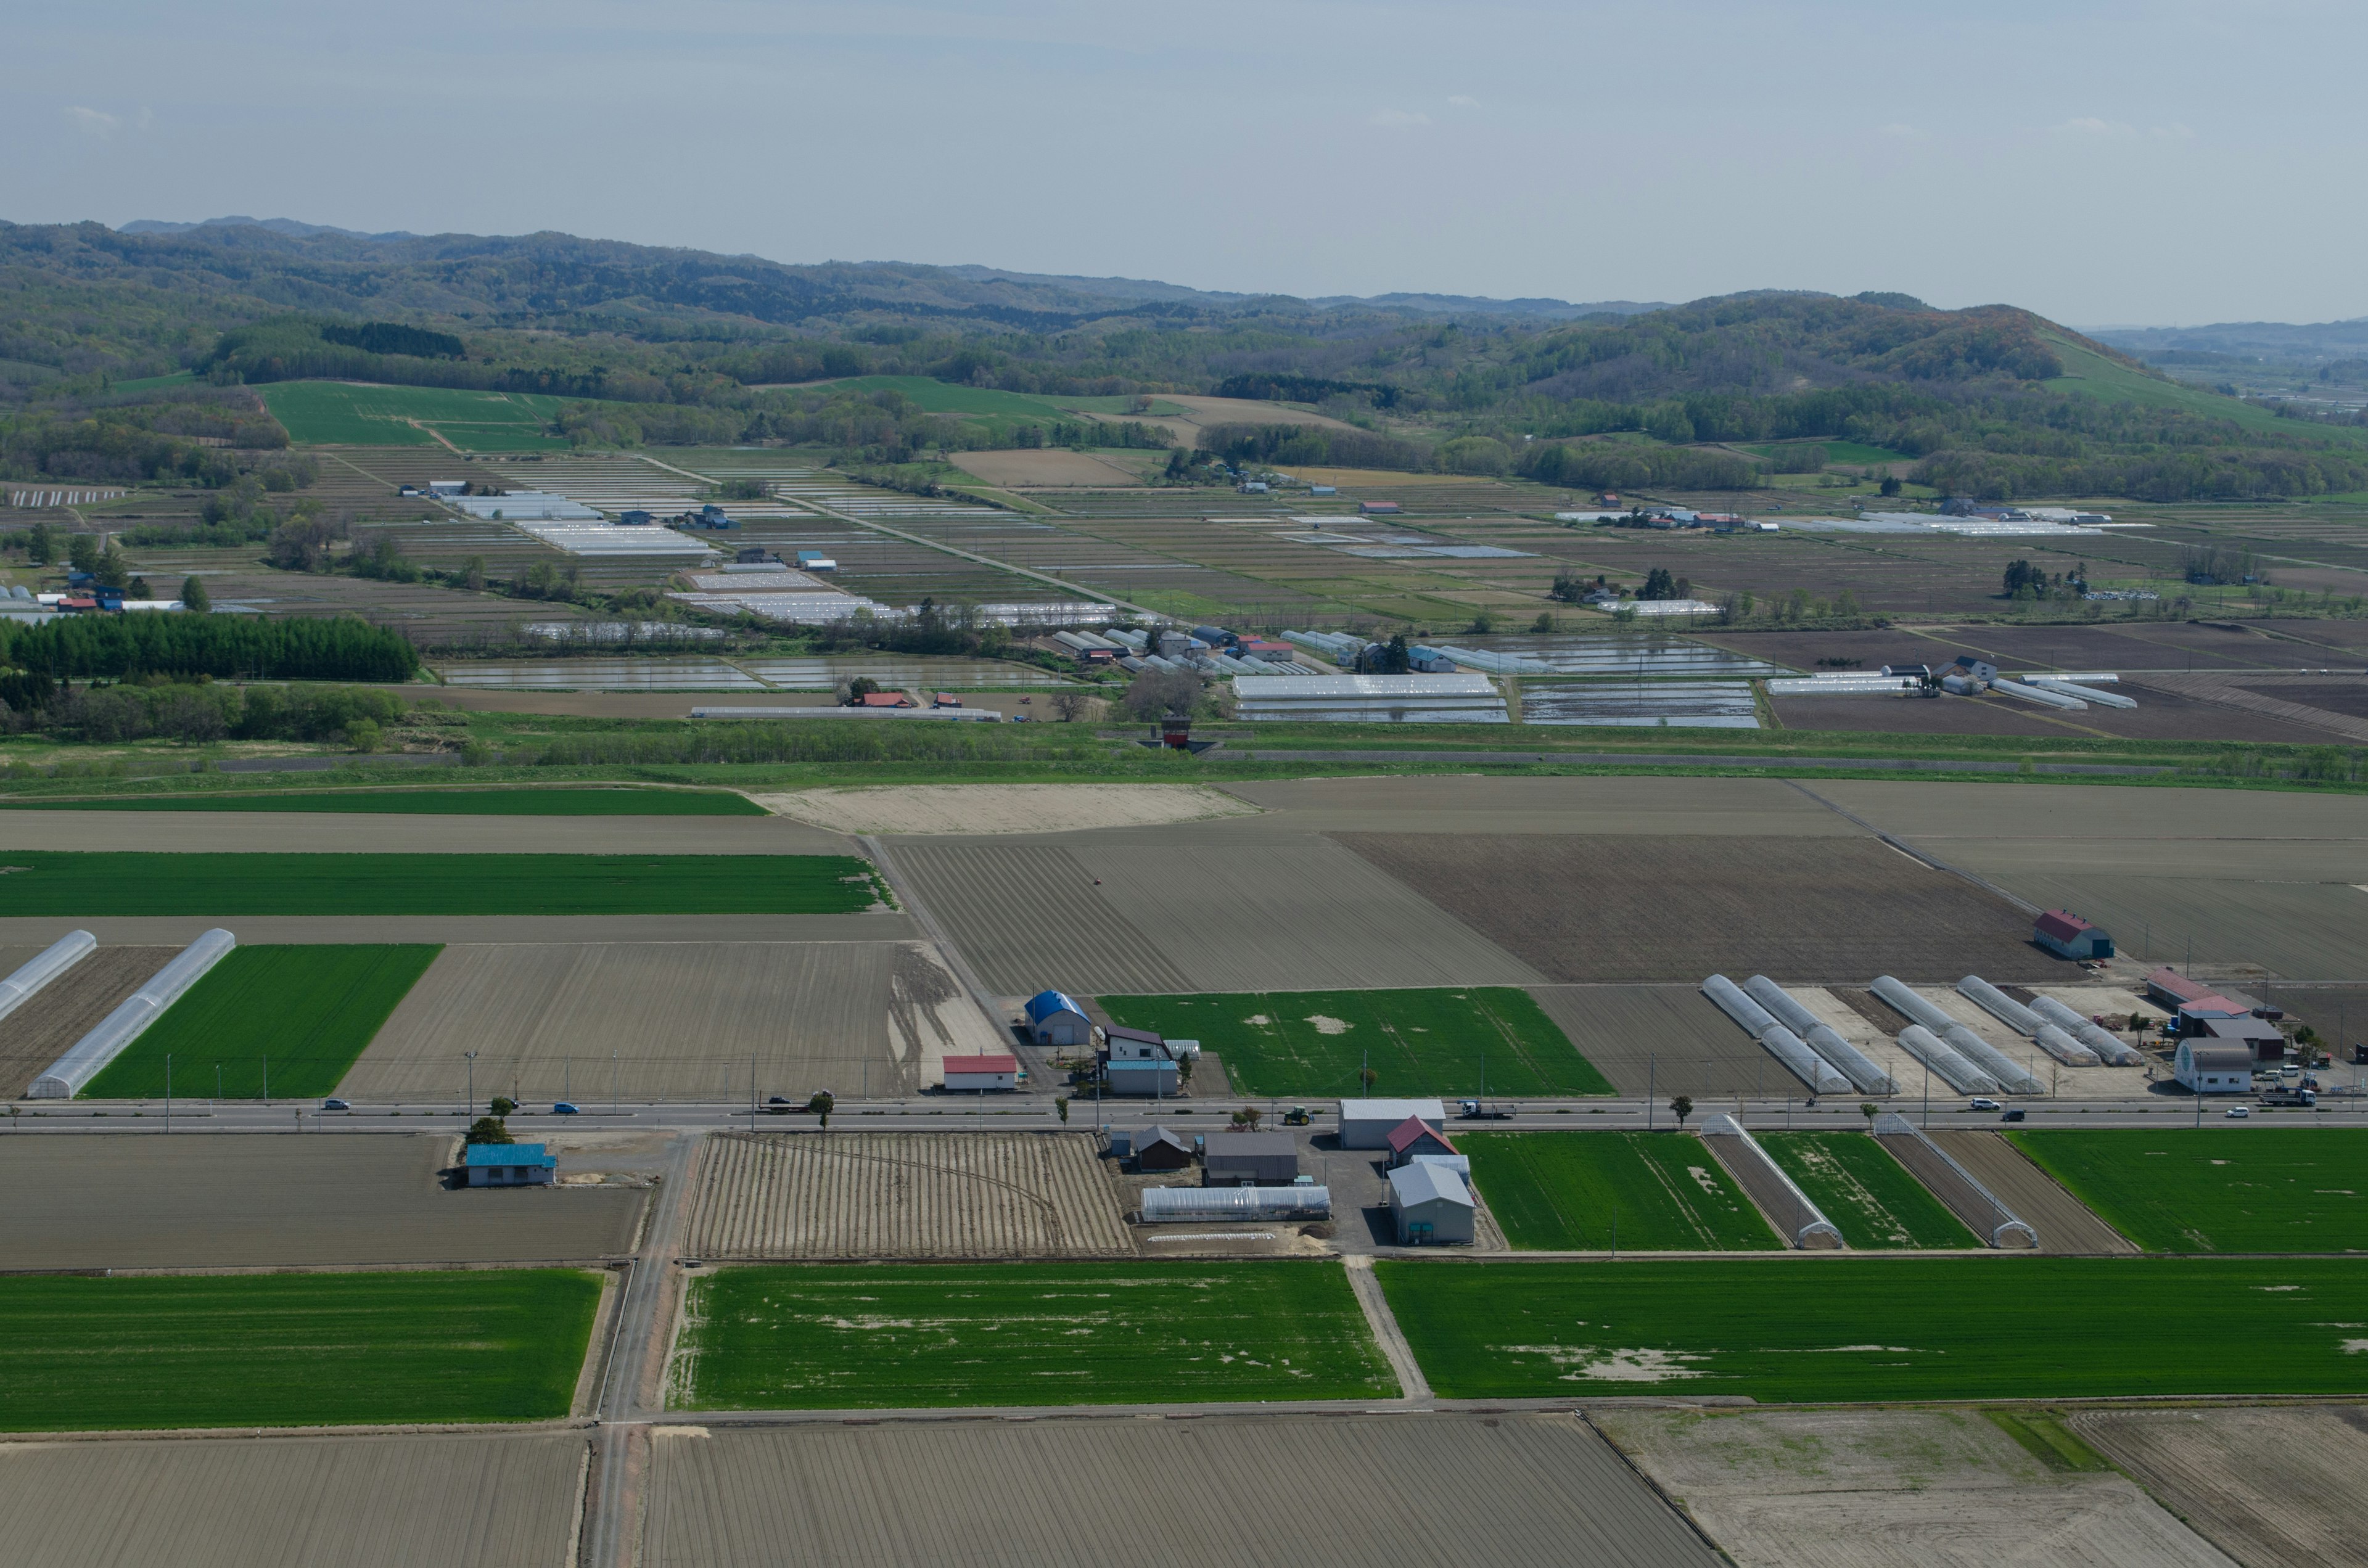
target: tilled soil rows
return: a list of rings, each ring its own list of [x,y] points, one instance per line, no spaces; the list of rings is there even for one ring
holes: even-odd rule
[[[0,1022],[0,1088],[9,1099],[21,1097],[39,1075],[175,957],[180,949],[169,947],[103,947],[62,973]]]
[[[2368,1465],[2368,1408],[2337,1406],[2180,1411],[2100,1410],[2069,1415],[2066,1425],[2134,1474],[2157,1495],[2174,1499],[2197,1530],[2240,1562],[2261,1568],[2336,1568],[2362,1561],[2356,1503],[2357,1478]]]

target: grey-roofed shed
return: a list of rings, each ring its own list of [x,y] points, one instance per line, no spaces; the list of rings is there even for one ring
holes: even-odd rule
[[[1288,1132],[1249,1132],[1222,1131],[1208,1136],[1204,1144],[1204,1185],[1212,1187],[1246,1185],[1265,1186],[1290,1185],[1299,1174],[1297,1140]]]
[[[1474,1239],[1475,1201],[1457,1174],[1440,1165],[1427,1163],[1401,1166],[1388,1172],[1389,1199],[1400,1244],[1471,1244]]]
[[[1164,1126],[1155,1126],[1137,1132],[1133,1139],[1134,1157],[1139,1170],[1175,1170],[1190,1167],[1193,1155],[1191,1145],[1180,1134]]]

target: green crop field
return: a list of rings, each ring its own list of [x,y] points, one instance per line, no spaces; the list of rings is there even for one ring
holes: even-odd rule
[[[2327,1253],[2368,1251],[2368,1129],[2243,1127],[2192,1130],[2013,1132],[2009,1139],[2115,1228],[2148,1250],[2187,1253]]]
[[[393,446],[436,445],[434,430],[462,449],[487,450],[566,449],[568,442],[546,433],[565,400],[541,394],[509,393],[310,381],[268,383],[254,389],[297,445],[338,444]]]
[[[1760,1144],[1840,1231],[1849,1245],[1855,1248],[1970,1249],[1980,1245],[1974,1234],[1871,1136],[1861,1132],[1758,1133]]]
[[[1779,1249],[1781,1243],[1701,1140],[1682,1132],[1477,1132],[1456,1135],[1457,1147],[1471,1159],[1474,1186],[1515,1249],[1543,1251],[1703,1251]]]
[[[53,916],[180,915],[609,915],[846,913],[866,910],[885,892],[869,863],[854,857],[814,856],[198,853],[8,851],[0,857],[7,864],[6,907],[11,915]]]
[[[12,800],[0,795],[0,810],[282,812],[477,815],[717,815],[762,816],[769,813],[744,795],[724,790],[602,788],[460,789],[427,787],[341,791],[249,791],[112,796],[63,800]]]
[[[1358,1093],[1360,1066],[1371,1063],[1374,1094],[1515,1096],[1610,1095],[1615,1091],[1527,993],[1514,988],[1452,989],[1103,997],[1100,1004],[1118,1023],[1199,1041],[1221,1058],[1234,1091],[1258,1096]]]
[[[1827,462],[1855,465],[1872,465],[1912,461],[1911,456],[1858,441],[1840,439],[1818,439],[1807,442],[1755,444],[1743,449],[1764,457],[1773,458],[1790,445],[1814,445],[1823,449]]]
[[[2361,1320],[2368,1317],[2368,1260],[2056,1257],[2024,1254],[1958,1258],[1805,1256],[1748,1260],[1476,1264],[1383,1259],[1375,1265],[1395,1314],[1435,1392],[1456,1399],[1651,1394],[1742,1395],[1765,1402],[1822,1403],[2234,1394],[2362,1394],[2368,1387]]]
[[[902,393],[926,412],[961,415],[1007,415],[1024,420],[1044,421],[1058,415],[1061,410],[1053,400],[1035,395],[943,382],[928,377],[876,375],[848,379],[833,383],[833,390],[870,393],[891,391]]]
[[[95,1278],[28,1276],[0,1278],[0,1342],[9,1346],[11,1368],[0,1398],[0,1430],[15,1432],[554,1420],[568,1414],[602,1287],[599,1276],[583,1271],[535,1270]]]
[[[163,1096],[169,1088],[184,1100],[209,1097],[316,1096],[329,1094],[441,949],[439,944],[242,946],[221,960],[83,1090],[84,1097],[118,1099]]]
[[[675,1377],[684,1406],[707,1409],[870,1408],[1395,1397],[1398,1390],[1338,1263],[1296,1260],[1250,1263],[1009,1264],[900,1267],[731,1267],[694,1279]]]

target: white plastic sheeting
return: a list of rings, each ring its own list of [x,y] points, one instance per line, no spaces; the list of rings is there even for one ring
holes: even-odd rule
[[[2069,694],[2086,702],[2117,709],[2133,710],[2140,706],[2135,699],[2115,692],[2110,692],[2058,677],[2035,676],[2030,678],[2033,687]]]
[[[1991,689],[2046,706],[2069,710],[2086,710],[2089,705],[2087,701],[2060,690],[2054,690],[2028,685],[2003,677],[1996,677],[1990,683]]]
[[[1764,975],[1756,975],[1744,983],[1747,994],[1803,1039],[1820,1058],[1840,1071],[1859,1092],[1888,1096],[1897,1092],[1889,1074],[1779,985]]]
[[[74,930],[9,975],[5,981],[0,981],[0,1017],[4,1017],[60,974],[96,949],[96,938],[89,931]]]
[[[1771,1014],[1722,974],[1713,974],[1706,979],[1701,989],[1733,1019],[1756,1038],[1779,1022]]]
[[[2034,1229],[2007,1208],[1995,1194],[1902,1115],[1886,1111],[1875,1119],[1872,1131],[1919,1181],[1978,1234],[1987,1233],[1991,1247],[2029,1251],[2039,1246]]]
[[[2088,1019],[2070,1007],[2052,998],[2038,995],[2031,1006],[2032,1012],[2072,1035],[2107,1064],[2121,1066],[2144,1065],[2145,1058],[2141,1052]]]
[[[1723,1114],[1705,1115],[1700,1129],[1704,1141],[1718,1140],[1718,1154],[1782,1234],[1789,1232],[1793,1246],[1805,1250],[1837,1250],[1845,1245],[1841,1233],[1733,1116]]]
[[[2001,1088],[1996,1080],[1959,1054],[1921,1024],[1911,1024],[1896,1037],[1899,1049],[1927,1066],[1959,1093],[1994,1095]]]
[[[2033,1040],[2057,1061],[2066,1065],[2088,1067],[2100,1064],[2098,1056],[2072,1036],[2012,999],[1977,975],[1967,975],[1958,983],[1958,991],[2002,1022]]]
[[[31,1098],[71,1098],[138,1038],[164,1012],[235,947],[235,937],[228,930],[217,928],[206,931],[34,1081],[28,1094]]]
[[[1879,976],[1871,988],[1877,996],[1915,1020],[1971,1063],[1996,1081],[1995,1087],[2015,1094],[2044,1094],[2046,1085],[2011,1058],[1987,1043],[1934,1003],[1919,995],[1896,977]]]
[[[1713,974],[1703,982],[1702,992],[1763,1045],[1765,1049],[1816,1094],[1839,1093],[1850,1087],[1849,1079],[1819,1056],[1795,1034],[1724,975]]]
[[[1302,1186],[1214,1187],[1149,1187],[1143,1192],[1140,1212],[1144,1222],[1276,1220],[1308,1216],[1329,1217],[1332,1200],[1327,1186]]]

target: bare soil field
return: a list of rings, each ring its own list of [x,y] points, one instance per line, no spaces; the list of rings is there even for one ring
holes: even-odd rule
[[[1936,1126],[1930,1131],[1933,1142],[1990,1191],[2004,1205],[2035,1230],[2041,1253],[2135,1255],[2140,1250],[1995,1132],[1948,1130]]]
[[[532,1263],[588,1260],[630,1251],[647,1193],[633,1187],[544,1187],[505,1191],[445,1187],[439,1175],[458,1158],[458,1132],[405,1135],[300,1136],[295,1134],[97,1135],[0,1138],[0,1180],[13,1199],[0,1212],[0,1261],[18,1268],[172,1268],[485,1262]]]
[[[2029,944],[2027,919],[2009,904],[1874,840],[1341,834],[1338,839],[1558,983],[1698,982],[1709,973],[1787,975],[1814,983],[1865,981],[1885,971],[1909,979],[1953,979],[1971,970],[1995,980],[2056,980],[2072,967]]]
[[[1194,785],[900,785],[858,790],[819,790],[780,794],[752,794],[750,798],[774,812],[841,833],[902,835],[1055,833],[1186,822],[1210,818],[1258,814],[1259,808],[1216,790]]]
[[[1026,996],[1051,986],[1081,994],[1191,991],[1200,988],[1156,950],[1124,909],[1099,899],[1092,876],[1069,850],[1056,844],[899,843],[888,857],[985,986],[996,994]],[[1019,917],[1022,900],[1048,912],[1043,917]]]
[[[1677,983],[1657,985],[1545,985],[1530,987],[1531,993],[1582,1054],[1625,1096],[1654,1095],[1658,1101],[1679,1093],[1702,1099],[1739,1094],[1758,1095],[1771,1087],[1779,1096],[1795,1092],[1798,1084],[1786,1070],[1692,985]]]
[[[921,937],[917,923],[902,912],[876,910],[845,915],[272,916],[240,916],[232,927],[242,942],[253,944],[509,943],[896,942]],[[80,918],[75,924],[93,932],[102,944],[171,945],[176,951],[221,920],[203,916],[104,916]],[[56,918],[0,916],[0,941],[15,946],[44,944],[60,933]]]
[[[860,1562],[877,1567],[1105,1568],[1112,1562],[1244,1564],[1247,1568],[1366,1568],[1377,1562],[1526,1568],[1552,1561],[1622,1568],[1715,1568],[1717,1556],[1585,1425],[1570,1415],[1434,1414],[1420,1415],[1213,1415],[1193,1420],[943,1421],[746,1428],[657,1427],[642,1561],[652,1568],[768,1568]],[[1423,1476],[1420,1487],[1389,1479]]]
[[[1259,781],[1228,785],[1226,790],[1277,813],[1268,823],[1278,830],[1406,834],[1638,835],[1711,835],[1743,836],[1850,837],[1861,831],[1778,779],[1620,777],[1521,778],[1426,776]]]
[[[481,1095],[501,1092],[523,1101],[617,1094],[635,1099],[737,1098],[748,1095],[753,1059],[757,1092],[804,1095],[827,1085],[850,1093],[914,1092],[923,1083],[919,1040],[909,1041],[907,1057],[892,1055],[888,1025],[898,964],[934,963],[920,943],[655,943],[450,945],[400,1005],[339,1087],[347,1099],[415,1103],[459,1096],[464,1078],[461,1052],[478,1050],[474,1081]]]
[[[2004,1563],[2044,1563],[2061,1568],[2231,1568],[2227,1560],[2121,1474],[2053,1470],[1976,1411],[1801,1411],[1721,1414],[1623,1408],[1598,1414],[1598,1424],[1743,1568],[1996,1568]]]
[[[958,452],[950,459],[957,467],[989,484],[1005,487],[1075,487],[1140,486],[1144,482],[1139,472],[1120,461],[1104,460],[1094,452],[1056,449]]]
[[[389,813],[161,812],[142,814],[132,828],[117,813],[106,812],[0,812],[0,849],[116,851],[131,846],[155,853],[350,853],[397,852],[460,853],[810,855],[848,853],[845,838],[784,817],[556,817],[509,815],[482,817]]]
[[[2195,1529],[2248,1568],[2341,1568],[2362,1562],[2356,1496],[2359,1477],[2368,1466],[2368,1410],[2355,1405],[2249,1409],[2100,1410],[2071,1415],[2065,1425],[2133,1474],[2156,1494],[2174,1502]]]
[[[564,1562],[576,1526],[588,1447],[579,1433],[545,1432],[85,1442],[31,1441],[0,1445],[0,1506],[11,1520],[8,1560],[19,1568],[368,1568],[433,1562],[442,1568],[512,1568]]]
[[[702,1153],[685,1255],[711,1260],[778,1261],[1129,1257],[1135,1251],[1091,1133],[939,1134],[823,1132],[766,1135],[726,1132],[711,1136]]]
[[[2325,731],[2286,719],[2215,705],[2151,687],[2130,693],[2143,704],[2135,711],[2093,706],[2084,712],[2061,712],[2008,697],[1949,698],[1929,700],[1879,697],[1770,698],[1778,717],[1787,730],[1917,734],[1987,734],[2044,737],[2090,733],[2135,739],[2221,740],[2306,744],[2326,744],[2330,738]]]
[[[0,1096],[12,1100],[24,1096],[31,1082],[176,955],[179,946],[103,946],[63,972],[0,1021]],[[32,948],[0,955],[0,976],[12,971],[40,949]],[[49,942],[64,934],[58,921],[46,919],[28,922],[49,933]]]
[[[2254,858],[2281,844],[2303,846],[2299,867],[2313,864],[2331,847],[2368,846],[2368,814],[2353,798],[2277,792],[2230,792],[2214,789],[2113,790],[2082,786],[1833,779],[1817,781],[1816,791],[1884,829],[1924,845],[1949,844],[1941,857],[1978,866],[2018,864],[1984,848],[1958,849],[1955,845],[1993,846],[2007,852],[2043,840],[2052,841],[2034,852],[2047,860],[2078,854],[2094,858],[2099,869],[2126,866],[2135,846],[2175,844],[2182,864],[2220,840],[2245,846],[2234,865],[2258,865]]]

